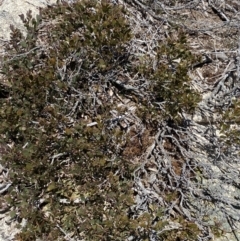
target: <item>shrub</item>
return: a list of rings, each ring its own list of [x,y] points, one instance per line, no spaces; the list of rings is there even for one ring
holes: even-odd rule
[[[43,235],[47,240],[55,240],[63,235],[57,225],[73,236],[85,237],[89,240],[107,240],[111,237],[117,237],[121,240],[132,232],[127,214],[128,209],[133,203],[133,195],[131,190],[132,180],[131,174],[133,166],[123,157],[113,158],[110,140],[114,131],[107,131],[105,123],[110,107],[107,94],[110,82],[106,77],[113,69],[121,67],[127,60],[126,42],[131,38],[129,27],[124,17],[127,11],[123,8],[110,5],[107,1],[103,1],[99,4],[95,1],[78,1],[70,5],[64,2],[42,12],[37,18],[33,19],[30,12],[25,17],[21,17],[27,29],[26,37],[17,29],[11,26],[11,40],[6,47],[8,55],[4,58],[2,69],[11,84],[10,100],[4,102],[0,112],[2,123],[0,132],[5,135],[5,141],[14,143],[12,150],[4,158],[4,163],[13,169],[12,175],[13,187],[6,198],[10,204],[16,208],[15,218],[27,220],[27,225],[17,237],[20,240],[33,240]],[[47,27],[44,31],[45,35],[40,44],[40,27],[43,19],[51,19],[57,23]],[[91,127],[85,124],[96,121],[96,125]]]
[[[2,70],[11,85],[9,98],[3,100],[0,112],[1,123],[0,132],[6,142],[13,144],[12,150],[3,157],[4,164],[12,169],[11,176],[13,184],[7,196],[8,203],[16,209],[11,215],[18,220],[27,219],[27,224],[17,236],[18,240],[35,240],[38,236],[50,240],[63,240],[65,236],[88,240],[123,240],[131,236],[146,240],[153,229],[162,229],[167,222],[161,220],[155,224],[151,221],[156,218],[154,213],[145,212],[133,216],[131,207],[135,204],[133,188],[133,171],[137,165],[132,163],[132,158],[137,155],[139,159],[150,144],[148,133],[156,131],[151,124],[145,132],[130,126],[127,131],[118,122],[119,118],[112,118],[110,112],[117,108],[120,114],[125,111],[117,106],[119,99],[114,95],[109,94],[111,89],[126,98],[126,93],[113,80],[130,66],[129,59],[128,44],[131,39],[130,27],[125,17],[129,13],[121,6],[116,6],[104,1],[77,1],[70,4],[64,1],[43,11],[34,19],[29,11],[26,17],[21,16],[27,30],[26,36],[11,25],[11,40],[6,46],[7,53],[3,60]],[[143,67],[143,75],[151,80],[149,87],[152,103],[163,102],[165,107],[161,109],[161,116],[178,122],[178,114],[184,112],[192,112],[200,99],[198,94],[191,89],[188,70],[195,58],[187,49],[185,36],[181,35],[180,40],[170,40],[165,44],[160,44],[157,56],[158,62],[155,70],[148,66]],[[156,120],[159,115],[159,106],[154,104],[148,109],[148,103],[137,99],[142,102],[137,111],[143,122],[149,123],[152,117]],[[195,225],[184,223],[182,235],[187,235],[194,240],[188,231],[191,226],[196,231]],[[162,59],[162,55],[166,55],[167,63]],[[180,63],[175,66],[176,59],[180,59]]]
[[[221,132],[220,131],[222,141],[226,144],[224,148],[226,150],[230,147],[235,147],[239,145],[240,144],[239,133],[239,126],[238,128],[239,123],[240,111],[239,107],[240,105],[239,100],[235,98],[235,101],[233,98],[232,103],[232,104],[228,106],[225,111],[220,110],[220,113],[223,117],[221,122],[219,122],[219,125]]]
[[[151,99],[151,103],[155,104],[158,110],[161,110],[161,116],[165,119],[169,119],[179,125],[183,119],[183,113],[193,114],[197,106],[201,99],[200,93],[197,92],[191,85],[191,80],[189,76],[189,72],[194,64],[200,59],[198,57],[191,53],[187,44],[186,36],[182,30],[178,30],[177,39],[176,37],[168,38],[163,42],[159,42],[158,46],[156,50],[157,54],[156,59],[152,61],[148,57],[144,58],[141,65],[136,69],[139,71],[151,80],[150,86],[152,98]]]

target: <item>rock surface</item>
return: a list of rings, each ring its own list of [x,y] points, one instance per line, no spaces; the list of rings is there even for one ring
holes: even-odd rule
[[[10,30],[9,25],[12,24],[23,30],[24,30],[24,27],[21,20],[19,16],[21,14],[26,14],[28,10],[31,10],[33,15],[35,16],[39,12],[39,8],[41,8],[45,7],[50,4],[52,4],[56,2],[56,0],[29,0],[31,1],[23,0],[0,0],[0,38],[3,40],[9,39],[10,35]]]

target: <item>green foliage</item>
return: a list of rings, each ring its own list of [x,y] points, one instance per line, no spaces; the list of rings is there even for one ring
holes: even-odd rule
[[[178,220],[178,221],[181,225],[179,229],[171,230],[164,233],[162,237],[164,241],[181,240],[189,240],[193,241],[198,239],[198,235],[200,234],[200,231],[196,224],[182,219]]]
[[[126,133],[122,130],[108,128],[109,111],[118,104],[114,98],[109,101],[108,89],[112,87],[111,76],[112,72],[123,69],[129,60],[127,46],[132,34],[125,17],[128,13],[123,7],[111,5],[106,1],[77,1],[70,5],[64,1],[48,9],[41,11],[41,15],[33,19],[30,11],[26,17],[21,16],[27,30],[26,36],[12,26],[11,41],[6,46],[6,50],[9,55],[4,58],[2,69],[11,85],[11,98],[3,102],[0,111],[1,126],[0,133],[4,137],[4,141],[13,144],[12,150],[3,157],[4,164],[12,169],[11,176],[13,183],[12,188],[6,197],[10,205],[16,208],[15,218],[27,220],[27,225],[17,237],[18,240],[30,241],[42,236],[46,240],[64,240],[63,230],[68,234],[84,240],[124,240],[131,235],[147,240],[151,229],[160,230],[167,225],[167,221],[152,222],[156,217],[156,213],[144,213],[133,218],[130,214],[130,207],[134,204],[133,181],[132,173],[135,167],[130,161],[136,155],[141,156],[149,144],[148,133],[142,134],[141,145],[135,130]],[[198,94],[190,88],[188,70],[195,59],[187,48],[185,38],[181,35],[178,41],[170,40],[165,44],[159,45],[156,70],[148,66],[140,67],[143,74],[151,80],[150,90],[153,94],[152,102],[164,101],[165,111],[160,115],[177,120],[180,112],[192,112],[200,98]],[[137,112],[145,122],[149,129],[154,132],[154,124],[159,114],[159,108],[148,108],[144,102]],[[193,224],[182,221],[181,237],[185,236],[194,241],[193,229],[196,234],[196,228]],[[41,24],[50,20],[55,23],[40,28]],[[180,234],[173,236],[171,240],[176,240]],[[179,63],[174,67],[176,59],[180,59]],[[163,61],[162,56],[166,56],[167,62]],[[95,122],[93,126],[86,125]],[[163,231],[163,236],[169,234]]]
[[[223,117],[221,122],[219,123],[221,131],[221,135],[222,139],[227,145],[229,147],[230,145],[231,147],[233,143],[239,145],[240,143],[240,136],[239,138],[240,131],[238,127],[238,126],[240,122],[240,103],[238,99],[234,99],[236,100],[233,100],[232,104],[225,112],[221,111],[222,117]]]
[[[21,16],[27,30],[26,38],[18,29],[12,27],[11,40],[6,49],[13,58],[7,57],[4,60],[3,70],[11,84],[11,101],[3,103],[0,113],[2,123],[0,131],[5,136],[5,140],[14,144],[13,150],[4,157],[4,162],[14,170],[11,175],[14,187],[7,196],[9,203],[17,209],[17,219],[27,219],[27,225],[17,237],[20,240],[34,240],[38,237],[44,236],[49,240],[55,240],[63,235],[56,225],[57,224],[66,232],[87,240],[106,240],[110,237],[117,237],[122,240],[133,231],[129,228],[130,220],[127,216],[128,209],[133,203],[131,174],[133,166],[121,157],[113,161],[109,161],[110,157],[109,140],[113,133],[106,133],[104,122],[106,111],[109,107],[106,101],[101,105],[95,104],[90,94],[91,88],[103,92],[101,87],[107,84],[106,80],[100,76],[121,65],[127,59],[125,44],[130,38],[130,30],[124,17],[126,12],[123,8],[115,7],[104,1],[100,4],[92,1],[75,2],[72,7],[66,3],[62,3],[42,12],[36,19],[32,19],[30,11],[26,18]],[[45,49],[38,46],[39,28],[42,19],[50,19],[57,21],[45,39]],[[92,121],[97,120],[97,126],[87,127],[83,115]],[[82,98],[77,109],[73,111],[74,106],[80,97]],[[65,61],[74,56],[67,65]],[[96,75],[96,81],[90,77]],[[65,72],[59,71],[65,68]]]
[[[189,68],[196,62],[197,58],[193,56],[191,52],[188,49],[186,42],[186,38],[183,33],[180,33],[177,40],[172,39],[168,39],[167,44],[163,44],[158,51],[158,64],[153,76],[154,85],[153,90],[155,94],[157,99],[165,102],[166,114],[170,116],[174,120],[179,118],[179,114],[183,113],[183,112],[192,114],[197,105],[201,99],[200,94],[190,87],[190,79],[188,75]],[[163,61],[162,56],[166,56],[166,61]]]
[[[157,50],[157,55],[155,63],[150,63],[148,59],[143,60],[143,64],[139,67],[139,71],[152,80],[151,89],[154,98],[152,102],[159,103],[163,111],[161,114],[166,118],[174,121],[180,123],[182,119],[182,113],[187,113],[192,114],[197,106],[201,99],[200,93],[199,93],[191,87],[191,80],[189,76],[189,71],[192,65],[197,62],[198,58],[191,53],[187,44],[186,37],[183,32],[179,31],[177,38],[169,38],[163,43],[159,43],[159,46]],[[156,66],[152,68],[148,67],[152,65]]]

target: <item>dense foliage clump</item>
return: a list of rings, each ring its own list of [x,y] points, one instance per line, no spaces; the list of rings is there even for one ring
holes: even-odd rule
[[[153,103],[162,111],[162,116],[178,123],[183,120],[183,113],[193,114],[201,98],[199,93],[191,87],[191,81],[188,73],[193,64],[197,62],[199,58],[193,55],[188,48],[185,34],[180,30],[177,37],[167,38],[164,43],[159,42],[156,59],[152,65],[153,66],[144,64],[139,67],[139,71],[150,78],[151,82],[151,87],[153,95],[151,101]]]
[[[221,136],[224,142],[225,143],[226,143],[228,147],[232,145],[233,143],[238,145],[240,144],[239,133],[239,127],[238,127],[240,119],[240,107],[239,109],[240,104],[238,99],[234,98],[233,98],[231,103],[225,112],[221,111],[220,113],[221,113],[223,117],[223,121],[221,122],[220,123],[221,132]]]
[[[170,38],[172,39],[167,39],[167,43],[161,44],[157,52],[157,65],[152,78],[155,83],[153,89],[156,98],[160,103],[163,102],[164,110],[164,115],[169,117],[174,120],[178,120],[183,116],[180,114],[186,113],[193,114],[198,103],[200,102],[201,98],[199,93],[191,87],[191,81],[188,72],[192,65],[198,61],[198,58],[192,54],[188,48],[187,44],[186,37],[182,32],[179,32],[178,39]]]
[[[55,6],[51,12],[46,11],[36,20],[32,18],[30,12],[26,18],[22,17],[28,31],[25,37],[19,30],[12,27],[12,37],[10,43],[7,47],[13,58],[6,57],[3,70],[11,84],[10,102],[3,104],[1,111],[1,133],[5,133],[5,141],[13,142],[14,146],[11,152],[5,158],[5,162],[14,170],[12,174],[13,186],[18,186],[18,191],[14,187],[8,197],[10,204],[17,207],[16,218],[28,220],[28,225],[18,237],[23,240],[33,240],[38,236],[47,235],[49,240],[56,240],[60,235],[59,230],[52,225],[59,224],[65,231],[81,237],[85,233],[89,236],[89,240],[104,240],[103,236],[124,236],[123,228],[129,225],[124,218],[127,214],[127,208],[133,203],[131,189],[131,165],[125,160],[114,158],[110,161],[112,151],[110,141],[112,132],[106,133],[103,118],[107,118],[109,107],[106,94],[109,82],[104,76],[112,69],[120,67],[127,60],[125,44],[130,37],[130,30],[124,19],[124,9],[114,7],[105,2],[100,5],[90,0],[83,3],[76,2],[72,7],[66,4]],[[38,41],[41,18],[48,18],[48,14],[58,21],[43,41],[46,41],[46,45],[39,45]],[[95,126],[89,127],[85,124],[95,122]],[[103,100],[99,104],[101,93]],[[115,224],[119,229],[114,228]]]
[[[162,229],[167,223],[151,221],[157,217],[154,213],[144,213],[134,216],[133,170],[139,163],[133,161],[134,158],[141,157],[150,144],[150,137],[156,130],[150,125],[141,129],[134,121],[123,124],[122,116],[126,113],[126,107],[118,103],[131,94],[116,79],[121,79],[122,73],[136,69],[129,59],[130,53],[127,47],[132,36],[130,27],[125,17],[129,13],[121,6],[116,6],[104,1],[77,1],[71,4],[64,2],[45,10],[34,20],[29,12],[26,17],[21,16],[27,30],[26,36],[12,25],[11,40],[6,46],[7,53],[3,60],[2,70],[10,84],[9,98],[1,100],[0,116],[1,120],[0,132],[4,142],[12,145],[12,149],[3,158],[4,163],[12,169],[11,176],[13,183],[12,188],[6,196],[10,205],[16,207],[12,217],[19,220],[27,219],[27,224],[17,236],[18,240],[35,240],[37,236],[50,240],[56,240],[67,235],[87,240],[125,240],[128,236],[146,240],[152,230]],[[182,112],[192,113],[200,99],[198,94],[190,88],[188,71],[195,59],[187,49],[185,37],[180,34],[180,39],[159,44],[156,67],[140,66],[138,71],[151,81],[148,91],[152,93],[146,102],[137,95],[135,103],[140,123],[149,123],[147,112],[151,110],[161,117],[178,121]],[[183,221],[182,235],[194,240],[198,232],[196,225]],[[170,240],[169,232],[164,232],[165,240]],[[178,239],[176,235],[171,240]]]

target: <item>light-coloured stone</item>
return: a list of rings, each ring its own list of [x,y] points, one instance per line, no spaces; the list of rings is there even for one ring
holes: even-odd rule
[[[6,0],[2,0],[0,3],[0,37],[3,41],[10,38],[10,24],[16,26],[22,30],[24,30],[24,27],[22,22],[19,16],[21,14],[26,14],[28,10],[32,11],[33,16],[36,16],[39,12],[39,8],[43,8],[48,6],[46,5],[48,5],[56,3],[56,0]]]

